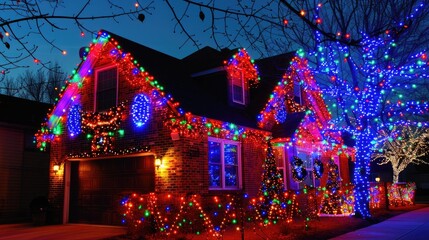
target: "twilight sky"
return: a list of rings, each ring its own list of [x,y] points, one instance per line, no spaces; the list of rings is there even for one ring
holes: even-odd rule
[[[198,49],[189,42],[183,45],[187,38],[180,33],[180,29],[174,29],[175,23],[173,20],[173,16],[164,1],[155,0],[151,5],[150,12],[145,13],[145,21],[141,22],[136,19],[132,20],[127,17],[118,18],[116,22],[112,20],[104,20],[88,21],[84,22],[85,26],[91,30],[96,31],[100,29],[104,29],[136,42],[159,51],[178,58],[183,58]],[[81,62],[78,53],[81,47],[88,46],[95,36],[87,33],[82,37],[80,31],[72,21],[54,21],[57,25],[67,30],[54,30],[49,26],[45,26],[44,32],[47,33],[47,38],[60,48],[68,52],[65,56],[59,50],[55,49],[50,46],[36,35],[30,33],[35,30],[24,23],[14,27],[14,31],[23,35],[28,33],[26,40],[31,44],[38,46],[37,57],[44,61],[58,62],[64,72],[69,73]],[[187,21],[196,21],[195,23],[187,22],[192,26],[200,26],[201,29],[193,27],[194,33],[197,34],[203,45],[210,45],[210,40],[203,31],[204,27],[198,17],[199,9],[189,12],[195,16],[190,15]],[[62,1],[62,7],[56,11],[56,15],[68,15],[77,13],[85,0],[75,0],[71,1]],[[108,15],[111,11],[104,1],[98,0],[94,0],[84,13],[85,16],[92,16],[93,11]],[[41,67],[29,59],[26,63],[30,68],[26,68],[35,71]],[[10,71],[7,76],[13,78],[22,73],[22,69]],[[9,39],[12,51],[17,44],[13,39]],[[130,10],[134,7],[135,1],[128,1]],[[143,5],[149,1],[139,1]],[[17,18],[17,16],[10,15],[9,18]]]

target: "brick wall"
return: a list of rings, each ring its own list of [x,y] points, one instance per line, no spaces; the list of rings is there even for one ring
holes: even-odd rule
[[[243,182],[244,191],[250,195],[248,196],[256,196],[258,192],[261,185],[262,178],[263,164],[265,160],[266,156],[265,147],[266,149],[266,144],[263,142],[257,142],[249,140],[243,143],[242,152],[243,171],[244,183]]]
[[[197,138],[188,138],[181,136],[180,140],[172,140],[169,129],[163,126],[163,107],[157,107],[152,103],[149,121],[141,128],[135,127],[128,109],[125,113],[125,118],[120,127],[124,132],[123,136],[116,134],[114,142],[114,150],[129,149],[133,147],[150,147],[149,153],[162,158],[163,165],[155,171],[155,192],[160,193],[187,193],[210,194],[215,192],[208,192],[208,136],[201,136]],[[265,146],[255,141],[245,140],[242,145],[243,191],[251,195],[256,195],[261,181],[262,167],[265,156]],[[61,139],[51,144],[51,169],[55,162],[67,162],[67,156],[91,151],[91,139],[87,139],[86,134],[73,137],[69,136],[66,125],[60,138]],[[55,222],[61,222],[64,193],[64,165],[56,174],[51,170],[50,175],[50,190],[49,197],[54,207],[53,213]],[[148,91],[133,83],[129,78],[134,78],[119,71],[118,102],[127,101],[131,104],[135,94]],[[81,90],[81,102],[83,111],[93,111],[94,105],[94,76],[85,77],[85,82]],[[97,63],[95,68],[110,65],[105,59]]]

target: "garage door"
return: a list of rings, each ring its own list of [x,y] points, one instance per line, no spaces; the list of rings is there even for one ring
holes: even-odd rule
[[[125,195],[133,192],[142,193],[154,192],[155,183],[154,181],[155,177],[154,156],[139,157],[95,160],[87,161],[77,161],[71,163],[70,196],[70,203],[69,222],[74,223],[83,223],[109,225],[121,225],[121,218],[119,210],[121,200]]]

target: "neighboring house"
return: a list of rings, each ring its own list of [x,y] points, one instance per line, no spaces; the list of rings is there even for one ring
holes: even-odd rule
[[[40,196],[48,197],[49,174],[49,153],[40,151],[34,142],[34,133],[40,126],[40,121],[43,121],[50,106],[52,105],[10,96],[0,95],[0,202],[0,223],[8,223],[30,221],[31,217],[29,205],[33,198]]]
[[[120,224],[120,217],[117,211],[122,198],[131,192],[148,193],[195,193],[206,195],[237,193],[246,193],[252,196],[257,195],[260,185],[268,138],[274,137],[276,157],[285,177],[286,189],[298,189],[302,187],[291,178],[290,159],[297,155],[302,158],[310,171],[315,155],[324,160],[333,156],[346,171],[342,171],[342,177],[348,181],[347,159],[338,161],[337,150],[322,141],[322,133],[328,126],[329,115],[313,80],[284,84],[291,60],[298,61],[293,52],[253,61],[244,49],[219,51],[206,47],[180,60],[138,44],[103,30],[89,47],[81,50],[82,62],[70,80],[52,111],[48,113],[48,120],[36,135],[39,146],[43,149],[50,143],[51,167],[59,167],[58,171],[51,170],[50,200],[57,210],[58,221],[100,224]],[[341,139],[335,133],[330,135],[342,146]],[[311,184],[320,184],[311,178],[305,182]],[[277,109],[283,98],[284,109]]]

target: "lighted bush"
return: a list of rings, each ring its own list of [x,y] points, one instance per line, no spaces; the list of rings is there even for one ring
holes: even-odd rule
[[[152,194],[138,194],[134,193],[124,197],[121,202],[122,223],[127,227],[127,234],[133,238],[144,238],[144,235],[146,235],[154,233],[154,222],[153,213],[149,208],[153,198],[156,197]]]
[[[228,228],[232,227],[237,230],[241,230],[245,222],[250,222],[262,225],[277,223],[277,221],[261,216],[261,212],[258,208],[258,199],[249,199],[246,194],[231,194],[219,196],[203,196],[195,194],[135,194],[124,197],[121,203],[121,211],[123,218],[123,224],[127,227],[129,236],[140,238],[146,235],[159,238],[167,238],[184,234],[206,234],[218,238],[223,236],[224,231]],[[273,204],[274,206],[268,216],[283,216],[275,219],[291,221],[294,208],[294,194],[285,193],[286,202]]]
[[[388,184],[389,202],[391,206],[403,206],[412,205],[414,204],[414,200],[416,185],[413,181],[408,183],[407,183]]]

